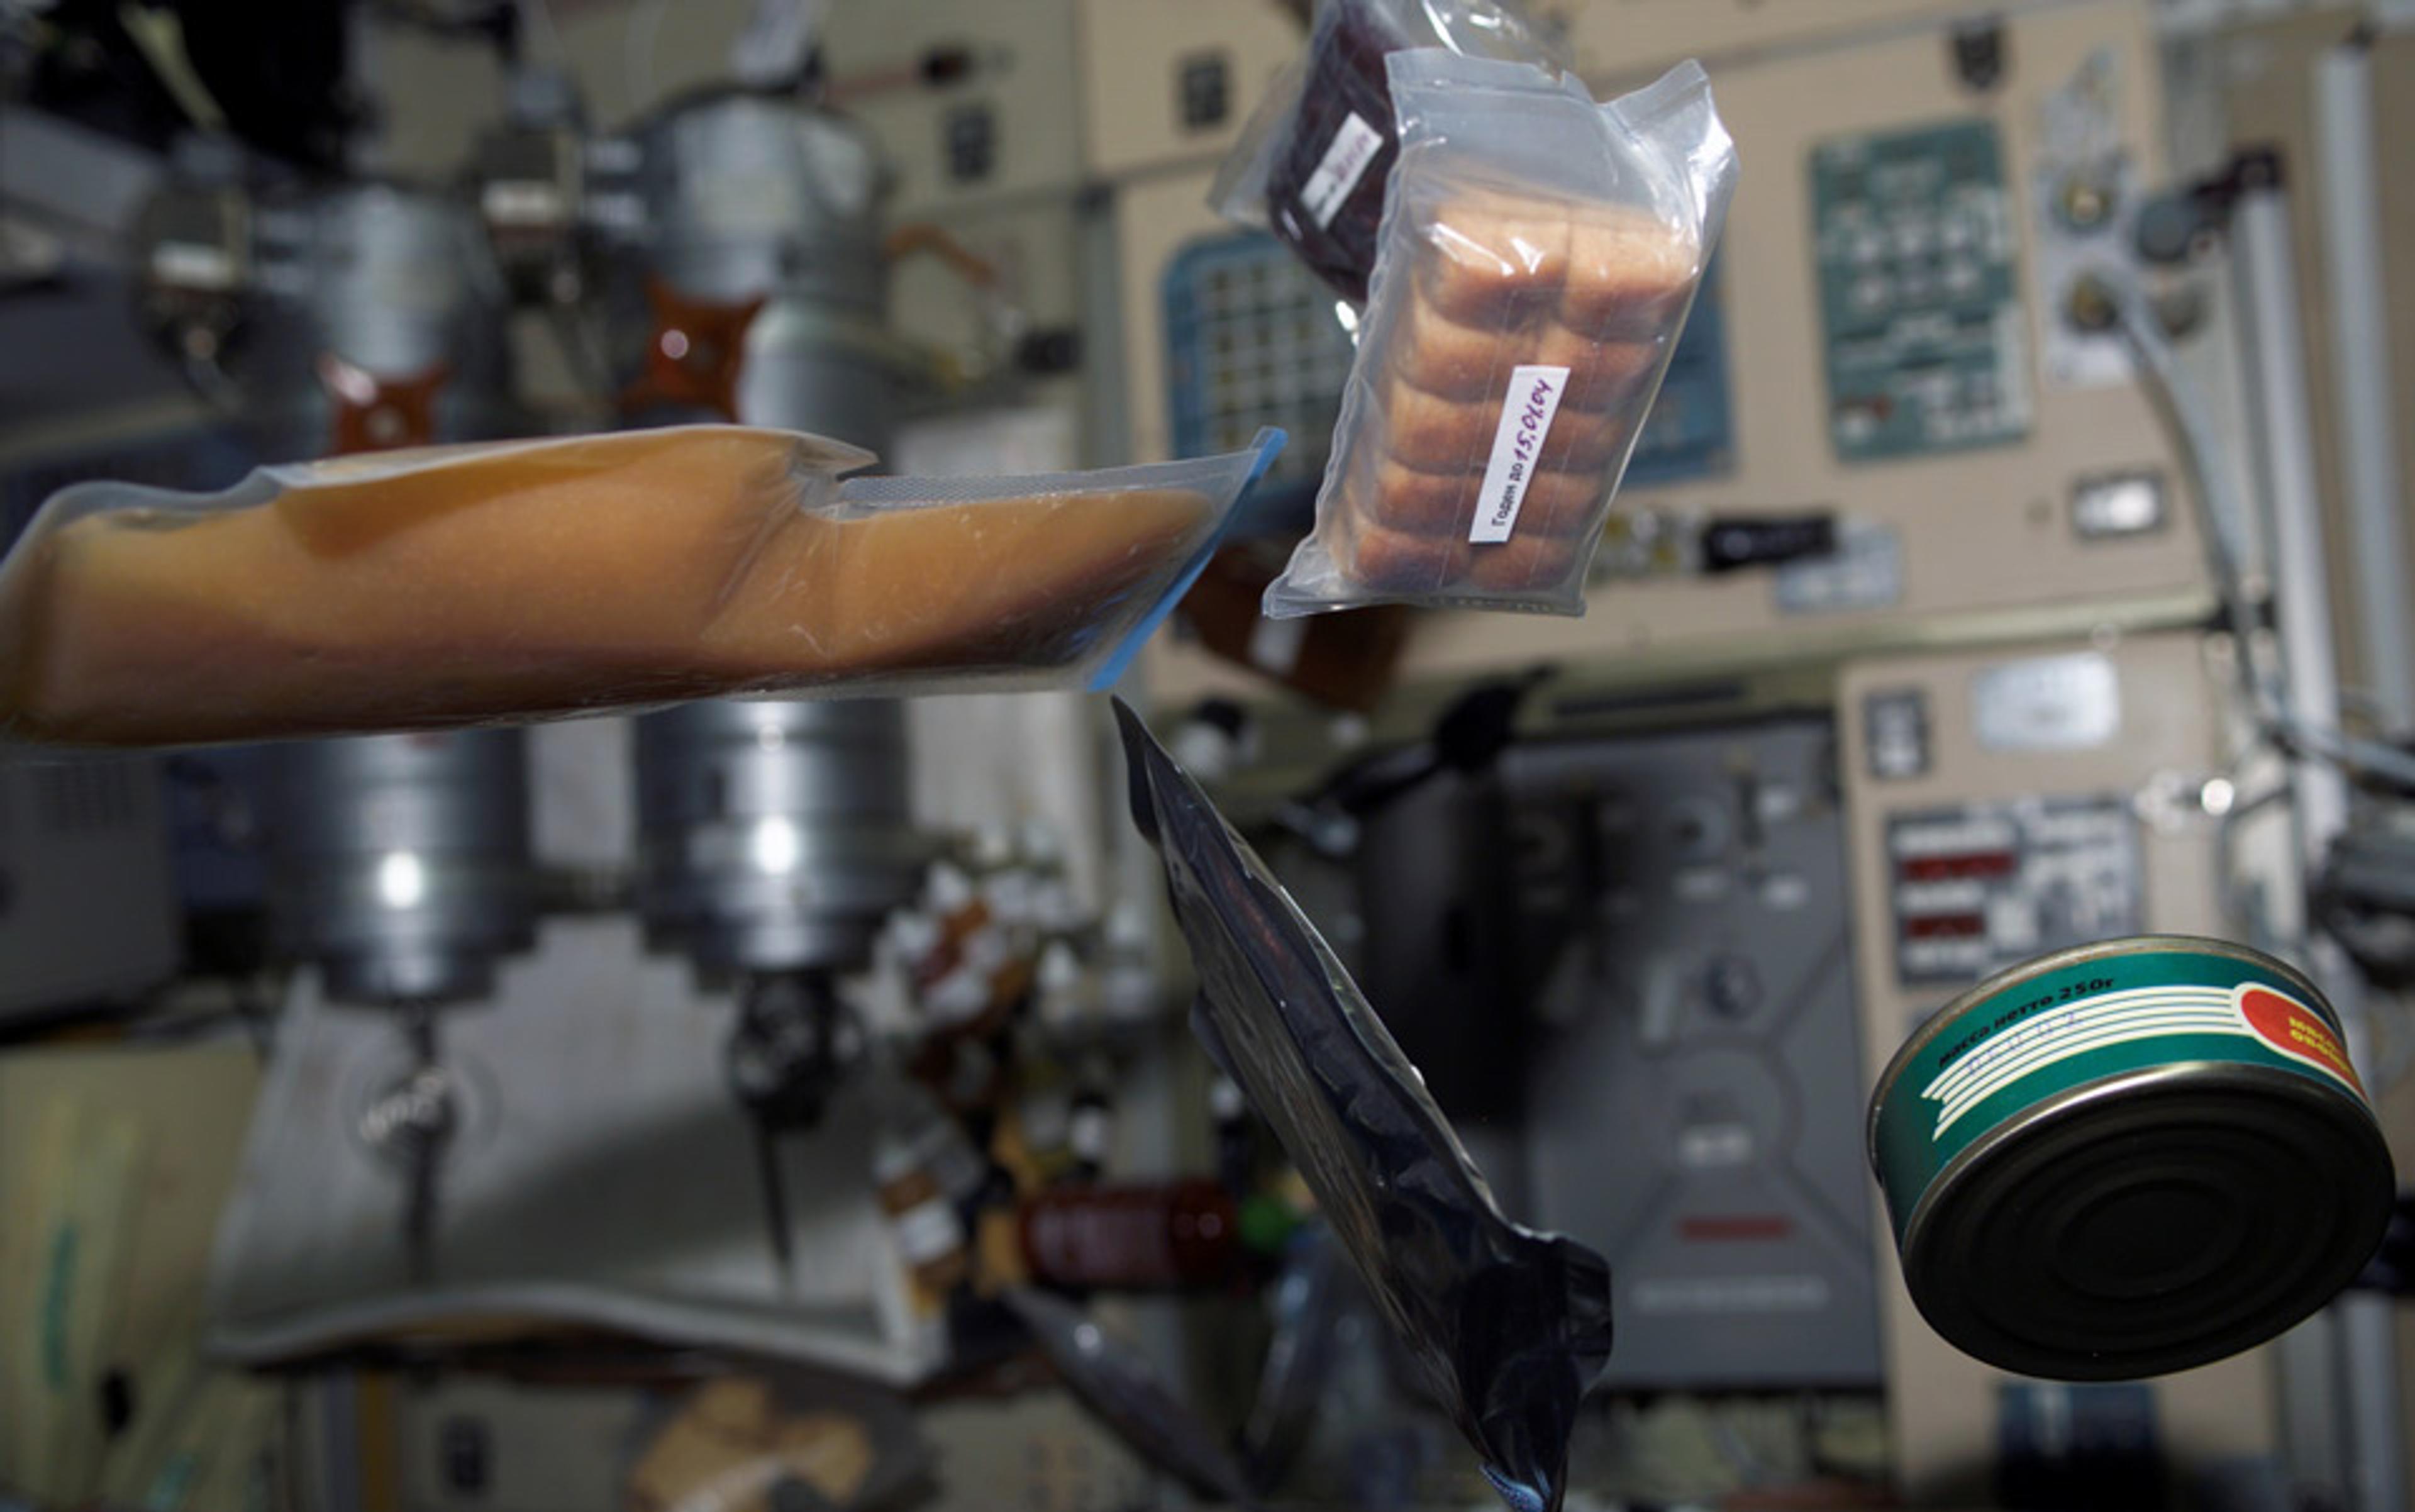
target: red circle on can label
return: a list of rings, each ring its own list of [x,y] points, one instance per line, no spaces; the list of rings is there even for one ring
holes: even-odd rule
[[[2340,1039],[2321,1018],[2306,1007],[2277,993],[2259,987],[2245,988],[2239,1002],[2242,1014],[2253,1032],[2285,1055],[2317,1066],[2342,1080],[2362,1095],[2363,1091]]]

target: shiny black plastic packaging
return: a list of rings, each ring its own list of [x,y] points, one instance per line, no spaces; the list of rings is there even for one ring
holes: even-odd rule
[[[1564,1494],[1568,1442],[1581,1399],[1606,1365],[1612,1341],[1610,1267],[1599,1254],[1564,1236],[1538,1234],[1508,1220],[1423,1085],[1331,951],[1265,865],[1125,704],[1117,701],[1135,823],[1162,855],[1175,913],[1202,982],[1192,1027],[1281,1140],[1353,1261],[1379,1313],[1403,1343],[1433,1399],[1451,1413],[1507,1501],[1522,1512],[1558,1508]]]

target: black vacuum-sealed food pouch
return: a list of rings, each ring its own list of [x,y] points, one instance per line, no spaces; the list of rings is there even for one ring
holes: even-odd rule
[[[1174,911],[1201,981],[1192,1027],[1278,1136],[1352,1260],[1377,1310],[1406,1348],[1432,1397],[1451,1414],[1506,1499],[1522,1512],[1557,1508],[1564,1494],[1568,1442],[1580,1400],[1606,1365],[1612,1341],[1610,1270],[1601,1255],[1564,1236],[1536,1233],[1509,1220],[1411,1066],[1328,945],[1265,865],[1125,704],[1118,702],[1134,821],[1162,855]]]

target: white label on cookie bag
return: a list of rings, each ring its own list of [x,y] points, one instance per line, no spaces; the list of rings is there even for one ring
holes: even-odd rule
[[[1326,228],[1347,199],[1382,145],[1382,134],[1354,112],[1346,115],[1312,176],[1300,191],[1300,201],[1321,230]]]
[[[1514,367],[1469,536],[1471,543],[1497,545],[1510,538],[1543,443],[1554,418],[1570,370],[1567,367],[1523,366]]]

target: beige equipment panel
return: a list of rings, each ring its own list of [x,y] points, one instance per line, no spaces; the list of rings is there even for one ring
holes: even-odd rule
[[[1094,176],[1111,178],[1183,165],[1214,164],[1232,144],[1275,76],[1302,52],[1303,29],[1276,0],[1079,0],[1076,7],[1086,167]],[[1220,69],[1226,88],[1222,112],[1186,110],[1185,80],[1212,76]]]
[[[824,37],[834,97],[875,133],[897,183],[888,213],[892,232],[936,231],[892,262],[889,320],[898,336],[938,355],[957,381],[972,385],[965,403],[1058,409],[1077,434],[1082,397],[1079,374],[1005,377],[1016,337],[1033,331],[1080,331],[1085,268],[1076,205],[1082,178],[1080,101],[1069,83],[1076,72],[1074,0],[885,0],[830,7]],[[934,84],[922,78],[926,60],[967,59],[965,77]],[[995,284],[982,286],[955,260],[966,252],[995,273]]]
[[[1115,208],[1126,388],[1132,456],[1137,461],[1165,459],[1172,448],[1168,368],[1168,347],[1163,293],[1164,275],[1178,254],[1195,243],[1231,236],[1237,230],[1213,213],[1205,202],[1213,172],[1204,170],[1132,180],[1118,187]]]
[[[2018,12],[2004,22],[2005,79],[1992,92],[1975,93],[1959,82],[1945,24],[1890,25],[1849,44],[1740,61],[1713,72],[1720,108],[1737,142],[1743,169],[1725,239],[1721,280],[1735,461],[1726,475],[1623,494],[1625,511],[1768,513],[1830,508],[1894,544],[1899,590],[1891,606],[1788,612],[1774,573],[1598,582],[1584,619],[1446,614],[1426,617],[1409,646],[1408,674],[1450,674],[1546,659],[1626,661],[1646,679],[1698,666],[1742,666],[2018,634],[2066,634],[2101,620],[2167,624],[2199,613],[2206,604],[2197,533],[2168,443],[2137,384],[2067,385],[2044,370],[2037,167],[2043,104],[2095,57],[2110,65],[2119,133],[2144,183],[2160,175],[2160,95],[2152,12],[2140,0],[2107,0]],[[1977,118],[1996,125],[2017,241],[2012,263],[2029,318],[2020,326],[2033,403],[2026,438],[2011,443],[1874,461],[1841,462],[1831,443],[1818,273],[1811,235],[1810,153],[1823,142]],[[1166,444],[1160,272],[1192,237],[1218,234],[1202,172],[1124,185],[1118,202],[1134,455],[1161,456]],[[2085,540],[2073,528],[2073,491],[2083,480],[2141,472],[2164,480],[2167,523],[2145,534]],[[1154,659],[1167,696],[1227,684],[1228,675],[1174,648]]]
[[[1684,57],[1694,56],[1715,65],[1728,54],[1760,53],[1825,44],[1884,26],[1984,10],[2000,11],[2009,7],[1978,0],[1785,0],[1781,5],[1761,0],[1561,0],[1539,7],[1565,25],[1565,37],[1579,69],[1590,78],[1609,79],[1662,68]]]
[[[1993,94],[1972,95],[1957,79],[1943,32],[1928,28],[1717,75],[1719,106],[1738,142],[1743,172],[1724,243],[1724,294],[1738,458],[1733,475],[1627,497],[1627,508],[1787,509],[1827,504],[1896,533],[1901,559],[1901,602],[1889,610],[1783,615],[1768,574],[1741,574],[1726,581],[1623,584],[1596,602],[1612,643],[1830,633],[1834,621],[1913,620],[2062,601],[2127,599],[2190,593],[2201,580],[2199,548],[2184,509],[2153,534],[2089,541],[2074,531],[2073,487],[2086,478],[2152,470],[2177,490],[2178,472],[2146,396],[2134,385],[2074,387],[2052,380],[2038,362],[2041,307],[2061,304],[2061,291],[2037,288],[2040,245],[2032,179],[2043,102],[2101,51],[2114,63],[2124,143],[2150,181],[2158,174],[2159,95],[2152,19],[2144,4],[2105,3],[2022,14],[2005,23],[2009,77]],[[2011,444],[1863,463],[1840,462],[1831,443],[1808,160],[1824,141],[1982,116],[1997,124],[2019,243],[2014,260],[2032,318],[2025,329],[2034,410],[2027,439]]]
[[[926,207],[926,214],[907,213],[892,219],[892,227],[925,221],[943,229],[953,244],[994,269],[998,282],[988,289],[979,287],[947,259],[926,253],[905,256],[893,263],[889,306],[891,326],[904,338],[944,354],[965,376],[978,380],[1012,357],[1012,339],[1020,332],[1078,329],[1082,324],[1083,244],[1073,197],[1068,194],[1041,196],[993,206]],[[1079,407],[1081,397],[1078,373],[1018,381],[1012,392],[1021,402]]]
[[[1902,895],[1889,839],[1896,826],[2025,803],[2121,805],[2135,841],[2136,925],[2105,917],[2106,932],[2220,933],[2213,824],[2187,802],[2219,761],[2222,681],[2193,635],[2140,636],[2099,648],[2085,641],[1859,662],[1844,673],[1838,705],[1866,1067],[1870,1085],[1918,1022],[1959,989],[1952,982],[1904,982],[1898,938],[1918,906]],[[1995,1456],[2000,1374],[1958,1353],[1930,1331],[1909,1301],[1883,1214],[1878,1221],[1891,1437],[1903,1487],[1912,1505],[1955,1505],[1988,1489],[1957,1480]],[[2262,1351],[2155,1383],[2161,1443],[2176,1464],[2252,1456],[2272,1449],[2274,1413],[2271,1362]],[[2022,891],[2070,864],[2031,867],[1998,895],[2018,915]],[[1926,771],[1910,773],[1908,709],[1917,704]],[[1994,921],[1989,927],[2023,931],[2032,920]],[[2024,956],[2056,942],[2048,937],[2011,951]],[[1880,778],[1873,769],[1908,771]]]
[[[829,7],[824,40],[834,101],[878,134],[898,180],[891,215],[902,218],[1001,199],[1042,194],[1070,195],[1081,177],[1079,99],[1066,85],[1076,70],[1074,0],[881,0],[878,3]],[[969,60],[967,75],[959,80],[931,84],[920,76],[925,59],[958,52]]]

